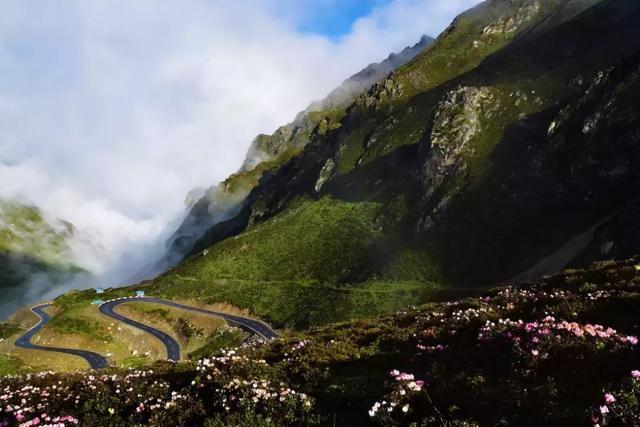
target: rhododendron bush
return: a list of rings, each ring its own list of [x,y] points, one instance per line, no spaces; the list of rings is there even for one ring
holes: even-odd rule
[[[525,286],[500,288],[477,297],[407,309],[392,316],[331,325],[301,333],[288,333],[268,343],[257,343],[219,352],[197,362],[159,363],[142,370],[111,370],[66,374],[42,373],[0,378],[0,426],[27,425],[170,425],[174,426],[277,425],[534,425],[640,425],[640,350],[637,335],[640,331],[640,259],[599,265],[586,270],[568,272]]]

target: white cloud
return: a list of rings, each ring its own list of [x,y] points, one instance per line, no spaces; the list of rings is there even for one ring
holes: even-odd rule
[[[238,168],[253,137],[288,122],[311,101],[322,97],[352,73],[415,41],[424,33],[437,35],[457,13],[479,2],[475,0],[397,0],[375,9],[370,16],[356,20],[351,33],[336,40],[296,32],[296,21],[317,3],[340,8],[338,0],[314,0],[310,3],[291,0],[202,1],[142,0],[4,0],[0,18],[0,196],[21,196],[76,224],[92,242],[82,261],[95,271],[108,272],[122,266],[122,254],[145,253],[141,249],[161,240],[181,214],[183,198],[192,187],[212,185]]]

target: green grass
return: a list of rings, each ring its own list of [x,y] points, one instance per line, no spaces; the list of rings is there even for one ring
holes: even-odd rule
[[[246,310],[279,326],[298,328],[391,313],[403,307],[426,301],[441,288],[425,278],[432,277],[433,267],[422,263],[420,281],[407,270],[421,263],[425,259],[410,253],[398,258],[386,274],[377,279],[370,269],[377,261],[379,248],[385,246],[387,237],[378,224],[382,214],[378,203],[350,203],[325,197],[319,200],[304,200],[276,217],[263,223],[256,224],[240,235],[221,242],[144,286],[147,294],[170,299],[194,299],[208,303],[225,302]],[[52,320],[52,327],[61,332],[81,334],[96,338],[101,337],[101,331],[89,321],[83,320],[79,311],[95,298],[93,290],[64,295],[55,302],[63,311]],[[130,295],[135,288],[106,291],[104,299]]]
[[[17,325],[9,323],[4,323],[0,324],[0,338],[4,339],[5,340],[22,331],[22,328],[21,328]]]
[[[174,319],[169,310],[163,308],[155,307],[146,303],[137,303],[133,302],[127,305],[128,308],[146,315],[157,316],[171,323]]]
[[[86,291],[72,292],[63,295],[54,300],[54,304],[60,309],[59,313],[53,316],[47,326],[58,333],[83,336],[94,340],[111,342],[113,340],[110,334],[94,319],[85,316],[82,312],[96,297],[95,291],[91,290]],[[106,295],[101,298],[107,299]]]
[[[229,177],[222,183],[226,191],[233,194],[240,193],[247,195],[258,183],[264,173],[271,170],[277,169],[300,152],[300,148],[290,147],[272,159],[266,160],[260,163],[251,170],[243,171],[234,174]]]
[[[408,280],[433,281],[442,282],[442,273],[436,260],[432,259],[431,255],[426,251],[418,249],[406,248],[408,249],[399,250],[385,267],[383,276],[389,280]]]
[[[347,113],[344,108],[336,108],[334,109],[316,111],[311,111],[307,113],[304,120],[308,121],[307,128],[315,129],[316,127],[319,134],[323,135],[330,131],[341,127],[341,121]]]
[[[379,211],[379,205],[374,203],[349,203],[326,198],[316,201],[305,201],[299,206],[286,210],[275,218],[251,227],[239,236],[220,242],[203,254],[196,255],[170,273],[156,280],[156,284],[165,285],[170,283],[183,284],[185,278],[198,280],[201,285],[216,279],[253,280],[316,280],[330,283],[345,281],[358,272],[367,261],[368,252],[382,237],[382,232],[376,229],[375,220]]]
[[[9,355],[4,354],[0,354],[0,377],[8,375],[18,374],[24,371],[24,365],[19,359]]]
[[[370,282],[347,285],[332,285],[316,282],[215,280],[204,283],[191,283],[162,285],[155,285],[148,289],[150,294],[170,299],[186,298],[195,299],[209,303],[225,302],[244,309],[249,309],[255,315],[273,322],[276,326],[289,327],[297,329],[339,321],[368,317],[374,315],[391,313],[405,306],[423,302],[440,289],[437,285],[420,282]]]
[[[375,114],[378,125],[372,129],[364,123],[353,128],[353,135],[347,135],[345,139],[343,159],[338,168],[338,173],[345,173],[355,168],[355,160],[362,159],[363,164],[387,154],[404,145],[417,143],[423,140],[426,124],[438,101],[446,91],[453,89],[468,75],[477,78],[477,70],[482,67],[483,61],[507,46],[523,32],[543,22],[546,28],[561,24],[599,0],[571,2],[560,12],[555,1],[546,0],[541,3],[540,10],[522,23],[516,31],[505,33],[483,34],[484,29],[501,17],[510,17],[517,13],[516,6],[500,2],[492,2],[466,12],[459,16],[437,41],[412,61],[395,71],[391,77],[401,88],[399,95],[391,100],[385,96],[384,86],[368,97],[380,97],[383,108],[375,113],[368,111],[364,112],[365,117]],[[517,61],[512,61],[510,70],[489,70],[489,77],[500,75],[500,80],[514,79],[518,88],[520,74]],[[480,151],[492,148],[503,127],[497,123],[484,132],[493,144],[482,143],[477,147]],[[377,141],[365,150],[363,132]],[[506,117],[497,115],[493,118],[502,123],[513,118],[509,113]],[[556,83],[564,84],[566,76],[560,76]],[[476,163],[481,163],[485,157],[481,151]],[[548,21],[543,20],[553,11],[553,19]],[[471,85],[482,84],[481,81],[472,81]],[[508,112],[520,112],[519,107]]]
[[[144,356],[131,356],[124,359],[119,363],[119,367],[127,369],[127,368],[140,369],[152,363],[152,360]]]
[[[557,7],[557,3],[550,0],[543,0],[541,6],[540,11],[529,20],[524,21],[516,31],[505,33],[483,34],[483,29],[501,17],[515,14],[515,8],[510,3],[502,2],[492,2],[466,12],[459,16],[437,41],[413,61],[397,71],[397,78],[403,89],[403,96],[409,97],[436,87],[477,67],[485,58],[501,49],[517,37],[520,33],[541,21],[549,12]]]
[[[240,235],[217,244],[204,253],[195,256],[182,265],[155,280],[146,288],[150,294],[173,298],[193,298],[209,302],[227,302],[241,308],[249,308],[255,314],[281,325],[300,327],[391,312],[405,305],[424,301],[435,286],[429,283],[401,282],[372,282],[359,283],[367,274],[379,245],[384,243],[385,235],[375,224],[381,212],[377,203],[350,203],[329,198],[324,198],[316,201],[308,200],[268,221],[255,225]]]
[[[97,321],[86,319],[78,315],[76,311],[69,311],[53,317],[47,326],[56,331],[62,334],[86,336],[96,340],[107,341],[111,341],[112,337],[104,331],[102,329]]]
[[[366,137],[374,126],[374,121],[370,120],[369,121],[361,123],[357,128],[347,134],[347,135],[342,142],[339,153],[336,172],[339,174],[345,174],[354,169],[365,148]]]
[[[246,338],[246,335],[240,330],[233,328],[227,328],[225,329],[217,330],[209,335],[204,345],[198,349],[193,351],[188,354],[188,359],[196,360],[218,354],[221,349],[233,348],[241,345]]]

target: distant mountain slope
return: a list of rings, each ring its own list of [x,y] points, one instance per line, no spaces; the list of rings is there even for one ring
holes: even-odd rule
[[[370,88],[379,80],[395,70],[408,63],[436,40],[428,36],[424,35],[419,42],[412,46],[406,48],[400,52],[390,54],[388,58],[381,62],[371,64],[364,69],[344,81],[339,87],[335,89],[323,100],[312,103],[308,110],[325,110],[343,107],[352,103],[356,97],[365,92]]]
[[[64,264],[70,257],[70,249],[66,241],[74,232],[72,224],[60,220],[52,221],[45,219],[41,211],[34,207],[14,201],[0,199],[0,251],[4,253],[11,253],[15,255],[24,255],[43,262],[55,264]]]
[[[433,39],[424,35],[420,41],[396,54],[392,54],[382,62],[370,65],[344,82],[324,99],[313,103],[292,122],[279,128],[271,135],[258,135],[249,149],[244,163],[239,171],[221,183],[206,190],[203,196],[194,201],[190,197],[189,204],[190,212],[178,229],[167,242],[168,254],[157,268],[175,264],[191,252],[198,239],[212,226],[236,214],[245,198],[256,185],[263,174],[268,171],[274,170],[296,155],[317,135],[325,135],[331,130],[340,126],[340,120],[346,113],[345,109],[361,94],[368,90],[377,80],[410,61],[432,43]]]
[[[0,199],[0,289],[3,297],[0,301],[0,319],[4,318],[20,306],[36,300],[56,286],[70,279],[74,274],[83,271],[73,264],[73,258],[68,242],[74,232],[73,226],[67,222],[46,218],[37,208],[14,201]]]

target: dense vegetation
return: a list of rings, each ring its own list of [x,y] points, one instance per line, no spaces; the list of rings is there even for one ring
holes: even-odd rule
[[[55,374],[47,373],[8,377],[0,380],[0,420],[47,422],[65,416],[64,426],[81,419],[82,425],[159,425],[169,422],[175,426],[220,425],[358,425],[362,424],[443,425],[616,425],[637,423],[640,386],[638,332],[640,303],[640,258],[625,261],[601,263],[585,270],[570,270],[536,283],[520,287],[497,288],[480,297],[440,303],[402,310],[391,316],[327,326],[285,336],[270,342],[204,354],[199,362],[161,363],[139,370],[112,370],[96,373]]]
[[[224,241],[193,257],[145,287],[148,293],[169,298],[195,298],[208,302],[227,302],[242,308],[250,308],[253,313],[275,323],[298,328],[347,319],[360,318],[394,310],[437,293],[439,286],[421,281],[404,280],[403,271],[413,268],[412,254],[408,253],[387,272],[383,272],[373,280],[363,281],[372,263],[383,257],[389,241],[384,229],[388,214],[375,203],[349,203],[327,197],[319,200],[300,200],[276,218],[254,225],[241,235]]]

